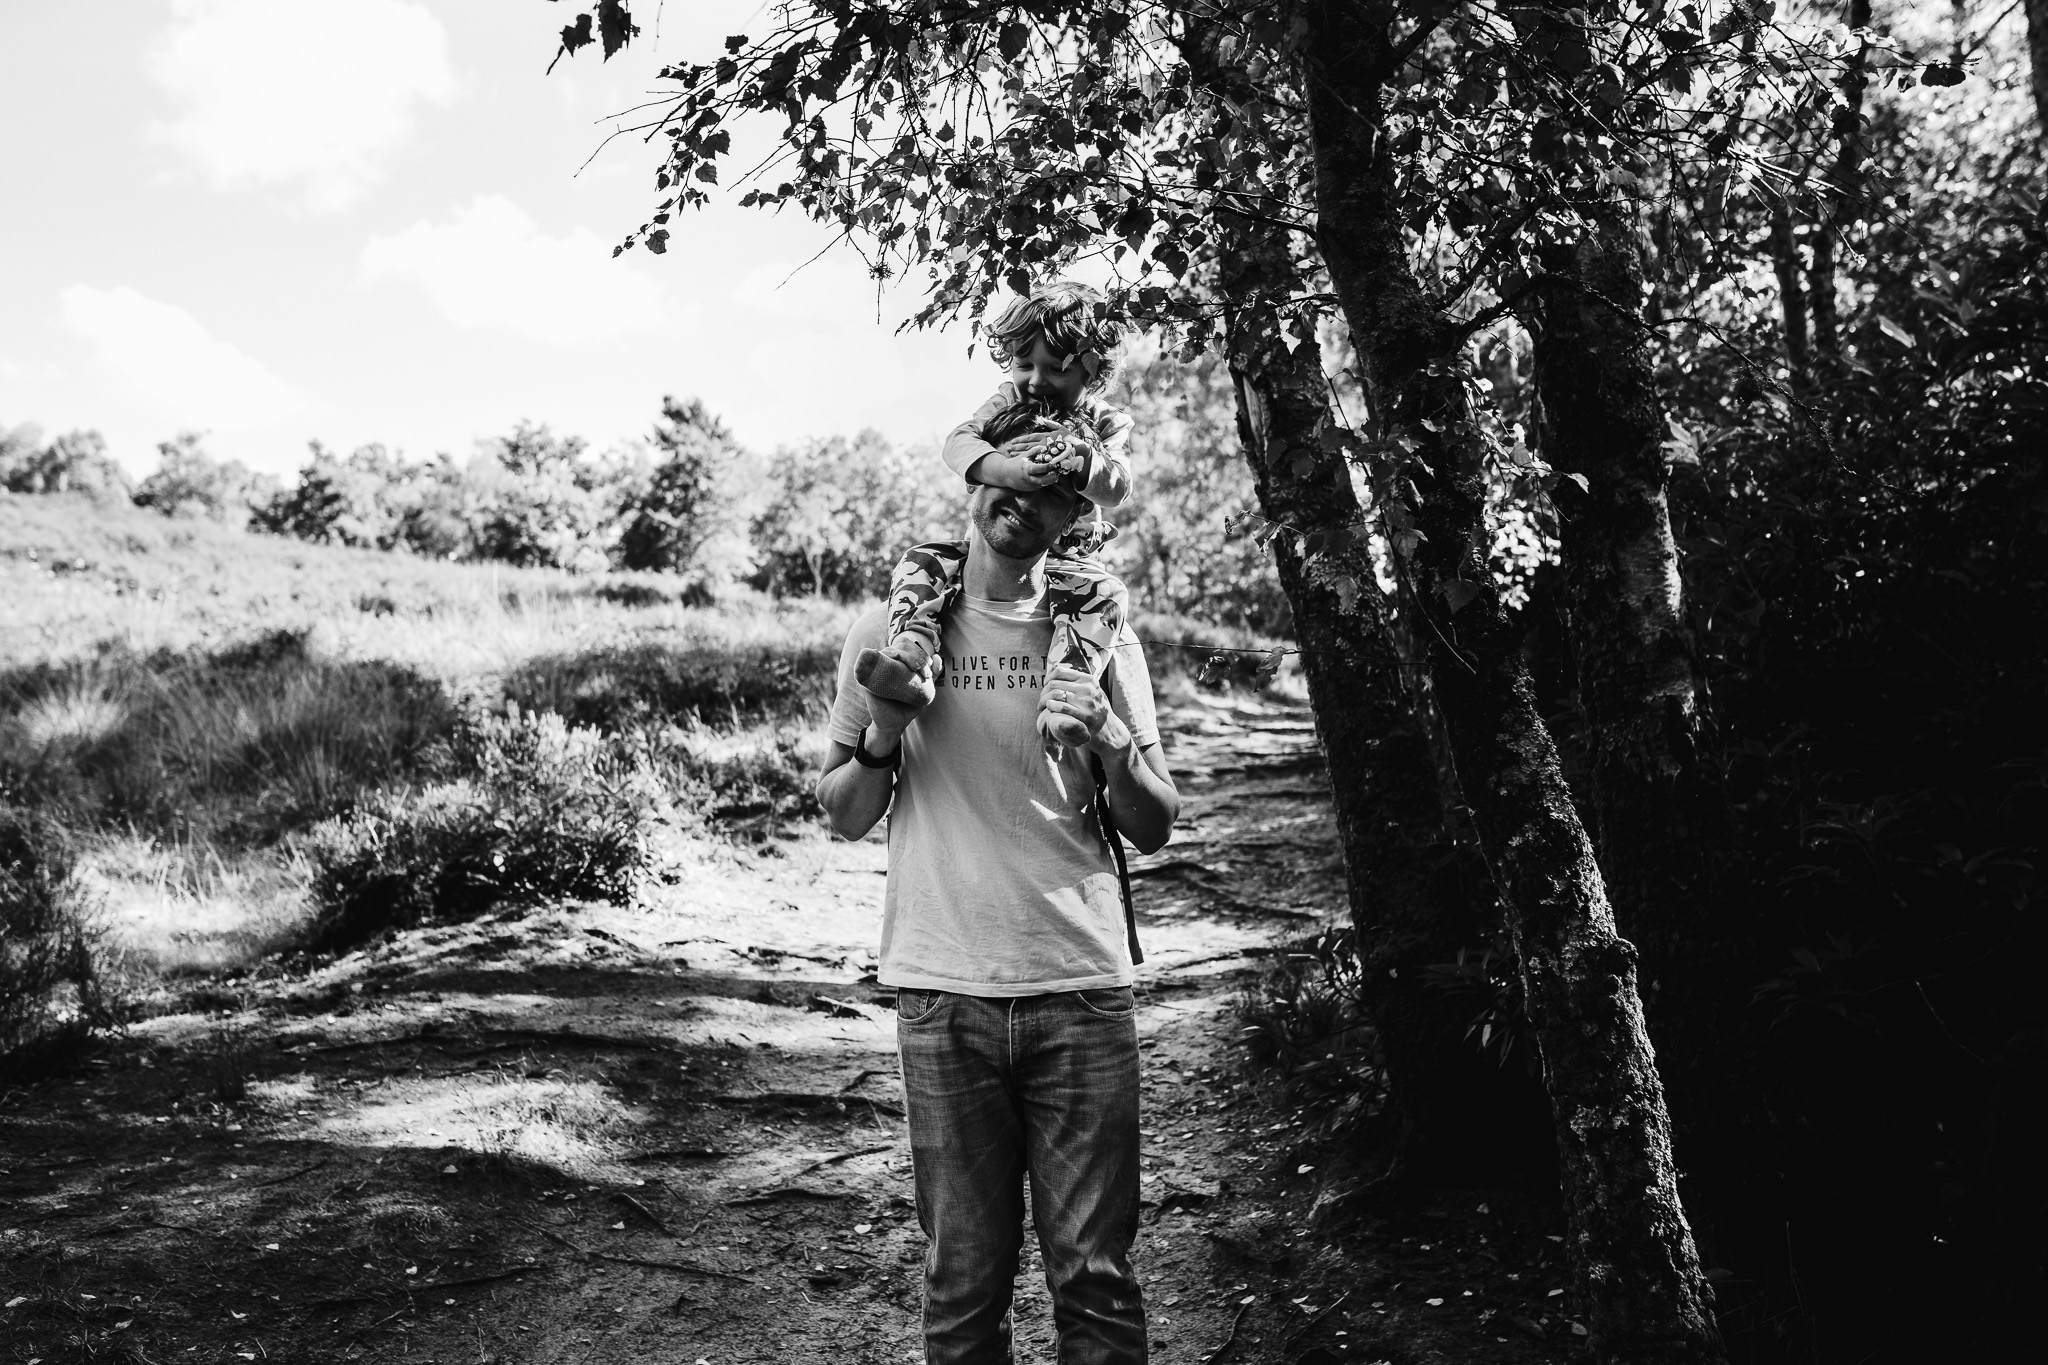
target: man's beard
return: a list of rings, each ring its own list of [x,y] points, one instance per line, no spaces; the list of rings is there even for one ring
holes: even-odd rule
[[[1062,518],[1058,524],[1047,525],[1041,516],[1023,503],[1022,496],[1009,490],[998,490],[982,494],[974,503],[971,514],[977,532],[992,550],[1009,558],[1030,559],[1045,553],[1057,542],[1068,518]]]

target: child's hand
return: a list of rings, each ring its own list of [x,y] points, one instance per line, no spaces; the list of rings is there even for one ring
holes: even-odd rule
[[[1020,452],[1018,448],[1024,441],[1036,441],[1035,437],[1025,437],[981,457],[972,471],[974,479],[979,483],[1028,492],[1044,488],[1061,478],[1061,470],[1037,459],[1035,447],[1027,447]]]
[[[1086,468],[1087,446],[1065,432],[1048,433],[1047,439],[1030,452],[1029,457],[1037,467],[1049,471],[1052,479],[1079,472]]]
[[[1059,475],[1076,474],[1086,471],[1088,450],[1084,444],[1070,437],[1064,437],[1059,445],[1049,448],[1047,462]]]

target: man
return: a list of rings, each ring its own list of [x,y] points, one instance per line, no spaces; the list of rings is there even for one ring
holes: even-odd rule
[[[974,487],[960,593],[943,624],[944,665],[935,699],[920,707],[871,695],[853,679],[858,653],[882,642],[886,623],[879,607],[853,625],[843,652],[819,799],[842,837],[862,838],[893,805],[879,981],[895,987],[919,1219],[927,1236],[925,1334],[930,1365],[997,1365],[1010,1359],[1009,1310],[1021,1246],[1025,1173],[1054,1309],[1061,1365],[1142,1365],[1147,1355],[1143,1302],[1127,1256],[1137,1227],[1139,1070],[1130,953],[1117,873],[1098,816],[1090,756],[1101,764],[1113,824],[1142,852],[1165,844],[1179,803],[1159,747],[1148,670],[1127,627],[1100,687],[1078,668],[1044,666],[1053,627],[1045,606],[1046,553],[1087,503],[1071,488]],[[1088,736],[1084,748],[1049,758],[1036,726],[1043,691],[1045,706],[1071,718]]]

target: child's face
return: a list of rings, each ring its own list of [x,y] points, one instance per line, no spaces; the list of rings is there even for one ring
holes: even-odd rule
[[[1042,332],[1033,334],[1028,348],[1021,348],[1011,356],[1010,365],[1011,378],[1026,397],[1042,401],[1063,412],[1074,408],[1093,374],[1096,364],[1081,357],[1060,356],[1050,348]]]

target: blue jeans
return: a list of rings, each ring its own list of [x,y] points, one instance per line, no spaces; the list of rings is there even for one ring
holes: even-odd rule
[[[1022,997],[983,997],[910,989],[898,992],[898,1030],[912,1144],[918,1217],[926,1237],[924,1330],[929,1365],[1007,1365],[1011,1358],[1009,1313],[1021,1250],[1025,1175],[1031,1177],[1031,1206],[1054,1310],[1060,1365],[1143,1365],[1148,1354],[1142,1297],[1129,1260],[1139,1207],[1139,1060],[1132,990],[1118,988]]]

